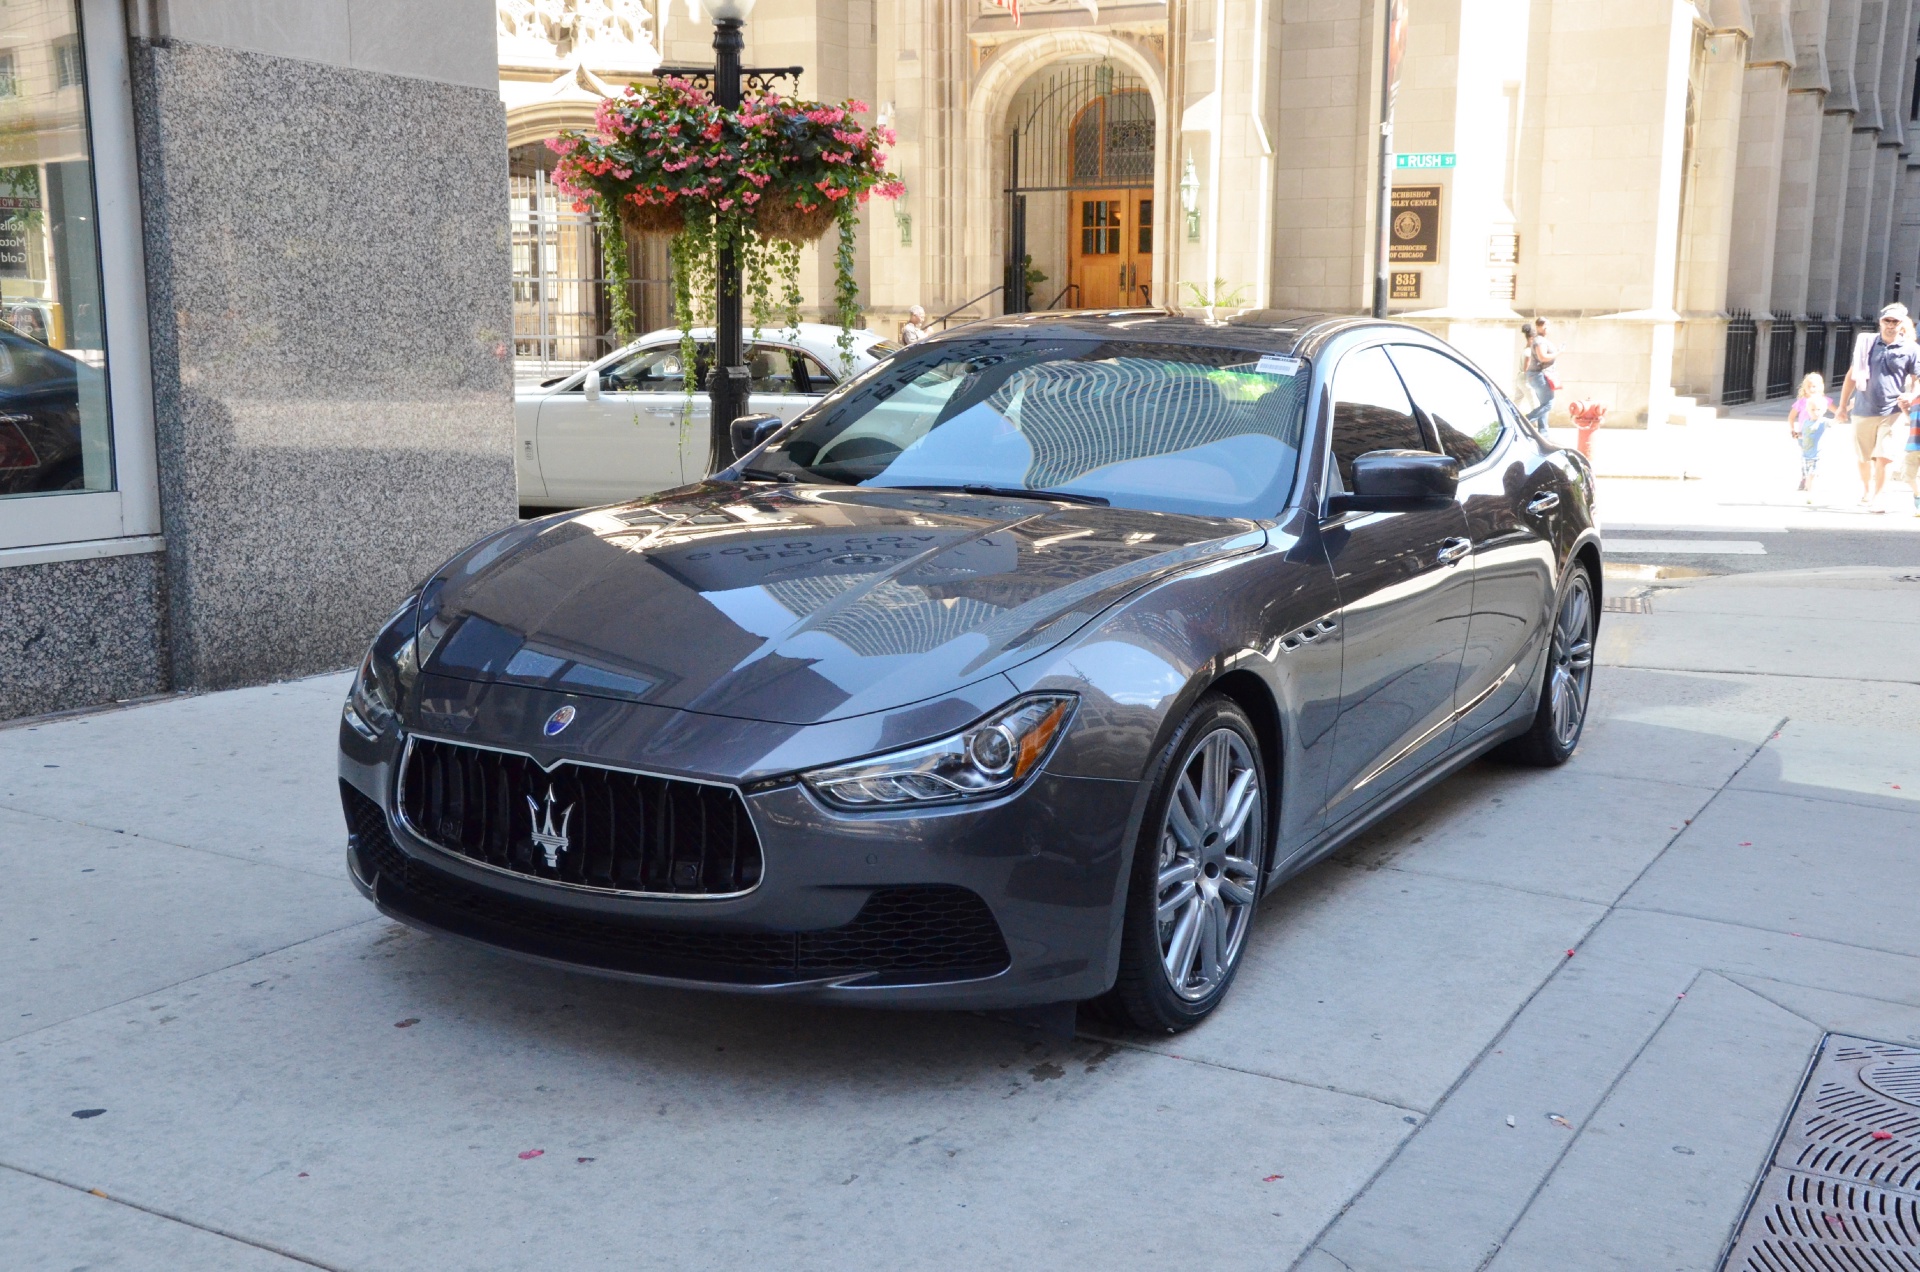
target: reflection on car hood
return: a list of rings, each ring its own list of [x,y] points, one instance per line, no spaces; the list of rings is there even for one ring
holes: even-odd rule
[[[1264,532],[1253,522],[955,494],[835,487],[708,485],[528,526],[480,545],[441,571],[430,670],[472,680],[509,682],[742,718],[805,724],[892,708],[1004,671],[1062,641],[1114,601],[1159,577],[1264,543]]]

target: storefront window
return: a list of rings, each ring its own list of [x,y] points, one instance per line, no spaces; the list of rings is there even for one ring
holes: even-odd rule
[[[0,499],[81,491],[107,491],[115,488],[93,164],[77,0],[9,0],[0,6]]]

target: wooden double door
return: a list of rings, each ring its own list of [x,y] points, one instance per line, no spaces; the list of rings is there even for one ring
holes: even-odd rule
[[[1071,195],[1068,232],[1069,280],[1076,288],[1071,303],[1075,308],[1104,309],[1151,305],[1151,290],[1154,201],[1151,189],[1075,190]]]

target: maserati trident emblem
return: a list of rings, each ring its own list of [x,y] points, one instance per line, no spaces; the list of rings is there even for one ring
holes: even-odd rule
[[[568,828],[573,805],[569,804],[562,812],[559,829],[555,831],[553,815],[554,793],[550,786],[545,799],[544,821],[541,807],[531,796],[527,797],[533,825],[531,836],[533,843],[544,852],[546,867],[557,868],[560,856],[570,847]]]
[[[577,716],[576,708],[572,705],[566,705],[559,708],[549,716],[543,727],[544,736],[555,737],[567,728]]]

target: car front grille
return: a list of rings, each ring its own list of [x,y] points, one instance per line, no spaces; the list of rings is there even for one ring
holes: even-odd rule
[[[376,894],[384,904],[425,923],[506,948],[604,970],[724,983],[774,983],[834,976],[866,975],[881,983],[924,983],[984,978],[1009,967],[1009,950],[991,911],[977,893],[952,885],[885,886],[873,889],[855,918],[843,927],[810,931],[698,929],[578,914],[512,897],[469,883],[407,856],[394,841],[381,807],[342,780],[341,789],[350,838],[364,877],[376,876]]]
[[[408,826],[433,845],[481,864],[537,879],[628,894],[719,897],[742,894],[758,884],[763,870],[760,844],[741,797],[733,788],[563,763],[548,775],[527,757],[416,737],[409,743],[400,786],[400,808]],[[557,851],[542,847],[537,838],[550,830],[556,838]]]

